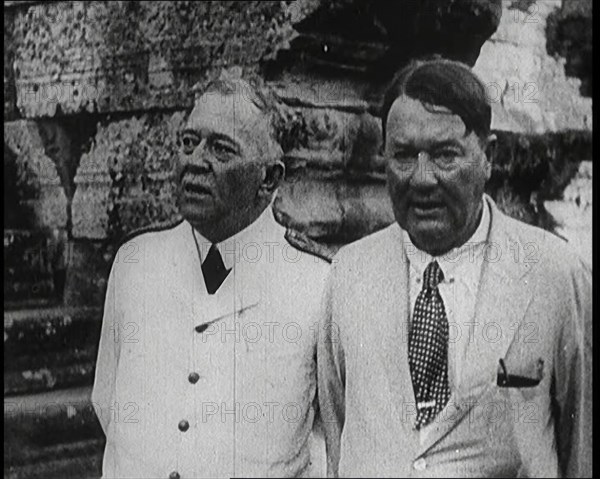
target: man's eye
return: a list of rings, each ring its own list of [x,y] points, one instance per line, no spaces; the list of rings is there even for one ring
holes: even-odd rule
[[[181,140],[181,144],[185,153],[188,154],[192,153],[199,143],[200,142],[198,138],[193,135],[192,135],[187,134],[182,136]]]
[[[215,141],[212,146],[214,153],[218,155],[219,156],[228,156],[236,154],[236,150],[234,148],[227,144],[223,142],[219,141]]]
[[[453,148],[446,148],[436,151],[432,156],[432,158],[435,162],[444,166],[449,166],[453,164],[461,155],[460,151]]]
[[[404,162],[413,160],[417,156],[411,152],[407,150],[399,150],[394,153],[394,159]]]

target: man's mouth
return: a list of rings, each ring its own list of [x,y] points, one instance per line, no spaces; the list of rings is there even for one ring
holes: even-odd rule
[[[412,201],[410,205],[414,212],[418,215],[424,215],[437,214],[441,212],[445,207],[444,203],[437,201]]]
[[[205,185],[205,183],[200,180],[196,177],[189,175],[185,175],[182,179],[181,183],[183,191],[188,194],[196,195],[198,196],[211,195],[211,189]]]

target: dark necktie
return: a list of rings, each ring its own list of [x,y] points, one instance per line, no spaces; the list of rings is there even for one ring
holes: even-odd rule
[[[442,410],[448,402],[450,395],[450,390],[448,380],[448,366],[447,362],[449,326],[443,302],[438,289],[438,285],[443,279],[443,273],[437,262],[433,261],[427,267],[423,276],[423,286],[416,300],[411,329],[409,336],[409,347],[408,356],[417,410],[417,414],[415,427],[419,429],[423,426],[429,424]]]
[[[206,257],[201,266],[207,290],[210,295],[215,293],[226,278],[231,270],[232,269],[226,269],[219,251],[215,244],[212,244]]]

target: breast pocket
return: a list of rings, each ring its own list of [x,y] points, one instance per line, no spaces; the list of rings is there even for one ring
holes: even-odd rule
[[[543,357],[532,361],[518,361],[513,358],[509,359],[500,359],[497,371],[497,387],[504,391],[504,395],[517,402],[528,401],[533,401],[536,396],[540,393],[540,387],[545,375]]]

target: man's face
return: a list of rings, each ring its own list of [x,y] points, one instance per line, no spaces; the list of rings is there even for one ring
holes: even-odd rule
[[[181,146],[176,171],[178,184],[179,206],[182,216],[194,225],[213,225],[226,219],[233,224],[244,223],[249,216],[255,213],[259,192],[268,158],[269,132],[265,115],[243,95],[207,93],[198,100],[189,117],[185,128],[181,133]]]
[[[400,226],[406,230],[417,247],[434,255],[442,254],[466,242],[476,228],[480,213],[485,182],[490,178],[491,166],[485,154],[485,145],[473,131],[466,135],[466,126],[460,117],[440,107],[425,107],[420,101],[403,96],[394,101],[387,118],[385,150],[389,191],[396,219]]]

